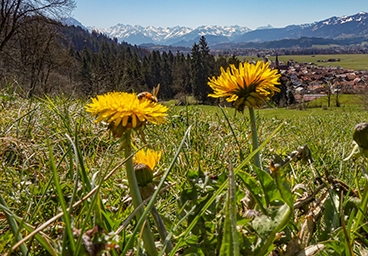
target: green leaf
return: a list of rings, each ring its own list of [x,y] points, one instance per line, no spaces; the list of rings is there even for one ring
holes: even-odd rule
[[[264,193],[267,206],[272,205],[280,205],[284,201],[278,189],[274,179],[270,176],[270,174],[263,170],[256,167],[255,166],[255,170],[259,179]]]
[[[273,174],[274,174],[274,178],[276,182],[277,187],[279,191],[284,202],[286,202],[291,209],[292,213],[293,212],[293,208],[294,202],[292,194],[290,189],[289,184],[286,180],[283,170],[281,169],[276,168]]]
[[[272,250],[273,246],[273,242],[276,236],[276,233],[280,232],[287,224],[291,218],[291,211],[290,207],[286,204],[285,204],[279,208],[272,211],[270,216],[263,215],[254,219],[250,224],[252,228],[256,231],[260,238],[256,246],[254,255],[262,256],[268,254]]]
[[[191,247],[185,251],[182,255],[185,256],[183,255],[192,256],[205,256],[205,255],[201,248]]]
[[[326,201],[324,205],[325,209],[323,213],[325,222],[324,232],[323,230],[322,234],[321,241],[328,240],[330,234],[339,226],[340,222],[340,216],[339,212],[336,211],[336,209],[339,209],[339,198],[334,191],[330,191],[330,196]]]
[[[329,251],[332,253],[327,255],[343,255],[344,249],[345,251],[344,243],[342,241],[334,240],[332,241],[328,241],[321,243],[323,244],[327,247],[324,250],[328,252]],[[330,249],[332,250],[327,250]]]
[[[230,163],[229,174],[229,185],[226,203],[225,214],[225,218],[224,231],[223,238],[220,250],[220,256],[239,256],[239,245],[238,241],[236,224],[237,224],[236,198],[236,189],[234,180],[234,176],[233,169]]]
[[[196,200],[198,196],[197,193],[198,192],[194,189],[187,189],[183,190],[180,196],[181,198],[182,203],[184,203],[189,200]]]
[[[266,203],[262,188],[258,181],[248,173],[247,172],[239,171],[238,176],[244,184],[250,193],[252,197],[260,208],[263,214],[267,214],[267,212],[265,208]]]

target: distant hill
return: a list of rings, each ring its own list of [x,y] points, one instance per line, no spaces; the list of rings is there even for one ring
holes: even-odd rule
[[[330,39],[318,37],[300,37],[302,38],[289,39],[285,39],[263,42],[258,42],[236,43],[227,42],[211,45],[211,51],[216,54],[237,54],[241,55],[255,49],[271,49],[269,50],[281,49],[288,50],[293,49],[293,54],[320,54],[353,53],[368,53],[367,47],[362,46],[368,44],[368,37],[359,37],[340,39]],[[140,46],[149,50],[157,50],[161,52],[169,52],[167,51],[175,52],[179,51],[185,53],[190,53],[192,45],[184,46],[170,46],[150,44],[145,44]],[[285,52],[283,51],[279,51],[279,53]],[[307,52],[306,49],[310,49]],[[229,52],[228,50],[233,50]]]
[[[225,43],[212,46],[211,49],[216,49],[239,48],[247,48],[264,49],[291,48],[296,47],[305,48],[309,48],[315,46],[329,46],[333,45],[338,46],[343,46],[353,44],[360,44],[363,42],[368,42],[368,37],[359,37],[340,39],[331,39],[319,37],[299,37],[301,38],[289,39],[284,39],[271,41],[261,42],[234,43],[228,44]]]
[[[135,48],[139,57],[142,57],[149,54],[149,50],[134,45],[134,46],[126,42],[118,42],[116,38],[112,39],[108,35],[94,31],[89,31],[83,26],[77,26],[74,24],[69,25],[65,25],[59,28],[63,36],[63,44],[66,46],[73,46],[74,49],[79,51],[83,50],[84,46],[88,48],[94,52],[98,52],[102,42],[104,41],[108,43],[111,43],[125,47],[129,47],[133,50]]]
[[[61,18],[60,21],[63,25],[67,26],[71,26],[80,27],[84,29],[84,30],[88,30],[84,25],[74,18],[70,17],[63,17],[65,18]]]
[[[275,40],[296,38],[305,37],[319,37],[333,39],[337,39],[359,37],[363,36],[368,37],[368,13],[364,12],[359,13],[351,16],[334,17],[318,22],[310,24],[298,25],[291,25],[284,28],[275,28],[264,30],[257,30],[246,33],[233,38],[232,43],[250,42],[262,42]]]

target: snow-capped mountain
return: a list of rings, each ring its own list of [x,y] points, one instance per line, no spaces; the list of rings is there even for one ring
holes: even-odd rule
[[[273,26],[269,24],[266,26],[261,26],[256,28],[256,30],[272,29],[273,29]]]
[[[307,24],[295,25],[290,25],[283,28],[274,28],[270,25],[260,27],[255,30],[252,30],[246,27],[234,26],[219,26],[215,25],[193,28],[177,26],[164,28],[151,26],[145,27],[138,25],[128,25],[120,24],[107,28],[88,27],[89,31],[93,29],[103,33],[111,37],[116,37],[119,42],[125,41],[131,44],[141,45],[142,44],[153,44],[179,46],[191,46],[194,42],[198,42],[200,36],[205,36],[209,45],[225,43],[262,42],[292,38],[309,37],[320,37],[332,39],[350,38],[361,36],[368,36],[368,12],[361,12],[352,16],[333,17],[317,22]],[[64,23],[70,25],[74,25],[84,27],[81,23],[72,18],[68,18]]]
[[[232,42],[236,43],[247,42],[261,42],[285,39],[288,39],[304,37],[320,37],[332,39],[339,39],[351,37],[368,36],[368,12],[361,12],[351,16],[334,17],[321,21],[308,24],[296,25],[291,25],[284,28],[275,28],[264,30],[255,30],[233,38]]]
[[[118,24],[109,28],[105,28],[89,27],[89,29],[93,29],[106,34],[112,37],[116,37],[120,41],[125,41],[129,43],[136,44],[151,43],[169,45],[182,41],[183,42],[191,41],[202,35],[224,38],[225,41],[232,37],[251,31],[249,28],[237,26],[201,26],[196,28],[182,27],[179,26],[166,28],[149,26],[150,27],[144,27],[137,25],[130,25]]]
[[[339,25],[350,22],[358,22],[362,25],[366,21],[368,13],[364,12],[361,12],[357,14],[352,16],[333,17],[326,20],[320,22],[324,25]]]
[[[351,36],[359,36],[368,34],[368,12],[361,12],[351,16],[333,17],[316,23],[308,29],[308,33],[312,33],[316,36],[322,36],[328,38],[335,38]],[[328,31],[328,36],[323,36],[327,33]]]

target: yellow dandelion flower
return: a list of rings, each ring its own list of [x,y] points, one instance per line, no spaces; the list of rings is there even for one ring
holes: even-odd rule
[[[280,84],[278,80],[281,75],[277,73],[277,70],[271,70],[269,67],[269,63],[258,61],[256,65],[245,62],[244,64],[240,63],[238,70],[234,65],[230,65],[226,71],[221,67],[221,76],[210,78],[208,84],[214,91],[213,95],[212,93],[207,96],[216,98],[223,97],[229,97],[225,100],[229,102],[234,102],[234,106],[236,110],[243,112],[245,106],[252,107],[259,107],[262,103],[276,92],[280,92],[279,88],[275,87],[275,85]]]
[[[95,98],[92,98],[92,103],[86,105],[87,112],[91,112],[93,116],[97,116],[96,123],[104,120],[109,123],[109,128],[115,137],[121,137],[127,129],[137,129],[142,127],[147,122],[158,124],[165,123],[168,109],[167,107],[148,100],[145,98],[139,100],[135,93],[117,92],[110,92],[103,95],[99,95]]]
[[[133,159],[133,163],[136,164],[144,164],[149,167],[150,170],[153,171],[155,167],[158,163],[161,157],[161,152],[156,151],[148,149],[147,149],[146,153],[143,149],[140,149],[135,155]]]
[[[135,155],[133,159],[134,166],[137,182],[139,186],[143,187],[152,182],[153,178],[153,171],[156,166],[158,163],[161,157],[161,152],[154,151],[149,149],[145,152],[143,149],[138,151]]]

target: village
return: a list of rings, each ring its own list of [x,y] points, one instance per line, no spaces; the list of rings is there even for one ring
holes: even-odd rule
[[[361,94],[366,92],[368,88],[368,71],[359,71],[338,66],[333,67],[329,65],[325,67],[312,62],[308,63],[299,63],[291,59],[286,63],[277,60],[275,61],[269,61],[266,57],[265,60],[270,62],[270,68],[279,68],[283,80],[286,84],[288,89],[292,91],[297,102],[306,102],[331,94]],[[327,60],[319,60],[316,62],[339,62],[339,59],[329,59]]]

